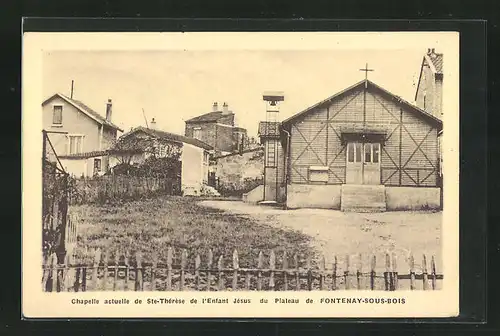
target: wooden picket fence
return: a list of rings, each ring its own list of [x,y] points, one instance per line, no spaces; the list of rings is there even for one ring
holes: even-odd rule
[[[264,291],[333,290],[349,289],[394,291],[403,289],[416,290],[431,290],[440,289],[443,275],[436,273],[435,257],[431,257],[429,271],[427,256],[423,255],[421,264],[417,268],[413,254],[408,259],[408,273],[404,274],[399,273],[396,255],[387,253],[382,260],[386,271],[380,271],[376,255],[369,256],[367,268],[363,263],[364,258],[360,255],[354,264],[352,256],[347,255],[343,258],[333,257],[330,268],[323,257],[312,267],[310,258],[301,263],[296,253],[289,261],[289,256],[284,251],[278,268],[275,251],[270,252],[268,261],[264,262],[264,253],[259,253],[256,268],[242,268],[239,264],[238,250],[234,250],[229,267],[221,254],[215,263],[212,249],[208,254],[204,265],[199,254],[195,256],[194,263],[189,262],[187,250],[183,249],[179,251],[180,256],[174,258],[173,248],[168,248],[166,262],[161,262],[154,253],[150,262],[144,261],[141,253],[136,253],[133,257],[117,254],[113,258],[97,249],[89,262],[74,262],[70,253],[63,264],[58,264],[55,255],[43,267],[42,287],[46,291],[68,291],[72,292],[87,291],[184,291],[188,290],[201,291],[227,291],[250,290]]]

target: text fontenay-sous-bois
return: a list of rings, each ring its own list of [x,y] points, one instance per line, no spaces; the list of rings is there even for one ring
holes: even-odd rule
[[[255,301],[249,298],[221,298],[199,297],[188,300],[181,298],[173,298],[159,297],[157,298],[138,299],[132,300],[126,298],[118,299],[107,299],[103,300],[95,299],[81,299],[75,298],[71,299],[71,304],[78,305],[98,305],[102,304],[107,305],[127,305],[132,304],[165,305],[181,305],[189,303],[193,305],[200,304],[253,304]],[[360,298],[330,297],[328,298],[313,299],[309,298],[302,300],[307,304],[311,304],[319,302],[321,304],[406,304],[405,298],[387,298],[383,297],[377,298],[370,297]],[[272,299],[262,298],[256,303],[265,304],[297,304],[301,303],[301,299],[297,298],[276,298]]]

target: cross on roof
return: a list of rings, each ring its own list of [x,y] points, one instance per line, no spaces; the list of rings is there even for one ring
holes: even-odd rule
[[[365,88],[367,85],[367,75],[369,71],[374,71],[374,69],[370,69],[369,70],[368,65],[367,62],[364,69],[359,69],[359,71],[364,71],[365,73]]]

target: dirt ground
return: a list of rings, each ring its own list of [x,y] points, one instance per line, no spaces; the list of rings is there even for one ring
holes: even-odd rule
[[[327,263],[331,263],[334,256],[338,256],[340,265],[349,254],[352,264],[359,263],[360,257],[365,271],[370,264],[371,256],[375,255],[377,259],[377,270],[381,270],[386,267],[384,257],[387,252],[396,255],[398,273],[409,273],[409,258],[411,254],[414,256],[416,272],[420,272],[424,253],[427,258],[427,264],[430,272],[430,266],[431,256],[435,257],[437,274],[441,269],[441,234],[442,212],[395,212],[373,213],[346,213],[334,210],[314,209],[285,210],[233,201],[201,201],[199,205],[222,210],[242,216],[247,216],[262,223],[278,228],[297,230],[313,237],[313,246],[319,253],[324,255]]]

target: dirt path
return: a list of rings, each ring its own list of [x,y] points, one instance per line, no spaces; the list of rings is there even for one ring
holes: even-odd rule
[[[408,266],[407,261],[411,252],[414,256],[417,269],[421,263],[422,256],[425,252],[429,260],[433,254],[436,258],[436,268],[441,269],[441,228],[442,214],[429,212],[396,212],[374,213],[345,213],[340,211],[316,209],[283,210],[270,207],[247,204],[242,202],[228,201],[202,201],[200,205],[223,210],[231,213],[250,217],[262,223],[280,228],[298,230],[313,237],[313,243],[315,248],[329,260],[335,255],[342,256],[349,255],[358,258],[360,253],[364,256],[373,255],[383,256],[385,252],[395,253],[403,263],[398,263],[398,267],[407,271]]]

